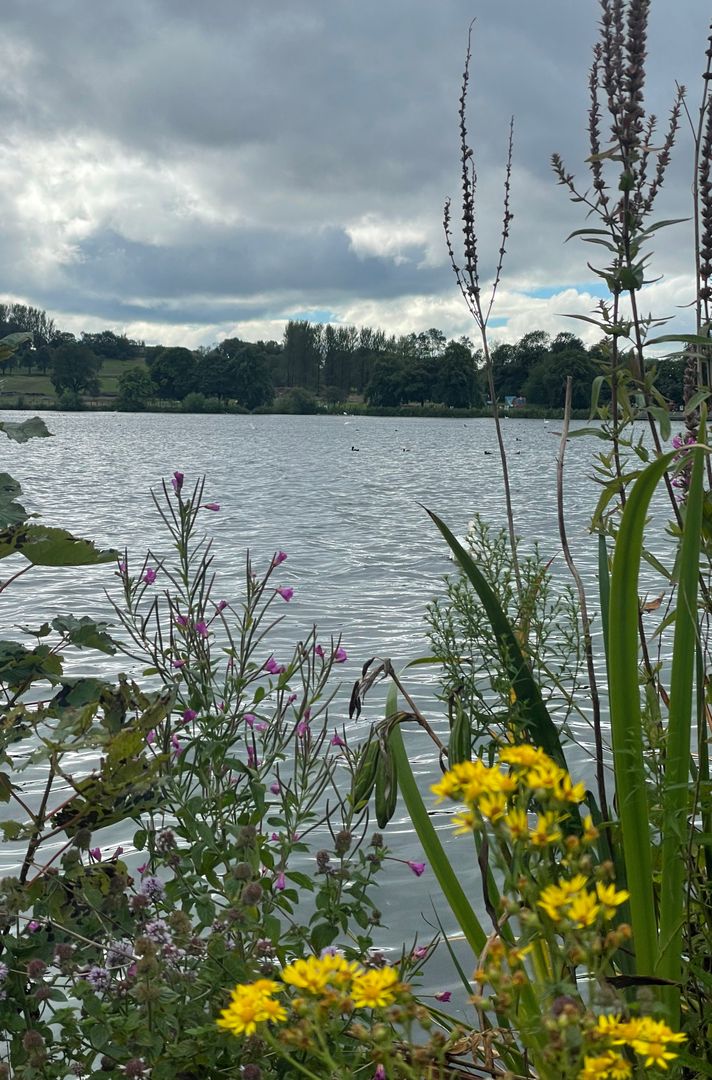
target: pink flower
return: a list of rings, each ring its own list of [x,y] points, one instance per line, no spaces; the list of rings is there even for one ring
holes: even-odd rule
[[[268,723],[264,721],[260,721],[255,723],[254,730],[261,733],[268,729]]]
[[[40,929],[41,925],[39,921],[34,920],[30,920],[27,925],[27,930],[32,933],[33,933]]]
[[[221,600],[216,606],[216,611],[219,613],[223,611],[228,605],[228,602],[225,600]]]
[[[175,623],[180,627],[185,628],[188,624],[189,621],[187,617],[181,614],[177,614],[174,618]]]
[[[270,838],[271,841],[278,842],[280,839],[280,834],[276,832],[272,832]]]
[[[423,863],[411,861],[407,861],[408,866],[417,877],[420,877],[424,872],[426,868],[426,863]]]
[[[273,675],[278,675],[284,673],[287,667],[277,664],[272,654],[264,665],[264,670]]]
[[[346,742],[342,739],[336,731],[335,731],[330,741],[330,745],[337,747],[342,747],[346,746]]]
[[[270,786],[270,792],[278,796],[281,792],[281,786],[279,782],[275,780]]]
[[[202,620],[195,623],[195,630],[198,635],[202,637],[208,637],[208,628],[206,622]]]
[[[344,663],[347,659],[347,653],[342,647],[338,647],[334,654],[334,663]]]
[[[146,743],[150,746],[154,744],[156,737],[156,733],[154,729],[148,731],[146,738]]]
[[[294,589],[290,587],[280,586],[276,591],[287,603],[291,600],[294,594]]]
[[[413,949],[411,955],[412,959],[417,960],[423,959],[427,955],[428,951],[428,947],[424,946],[420,946]]]
[[[96,847],[89,849],[89,854],[96,862],[101,861],[101,847]]]
[[[147,862],[137,867],[137,872],[143,876],[148,868],[148,862]]]
[[[274,882],[274,889],[280,891],[285,889],[286,885],[286,878],[284,872],[280,871],[277,876]]]
[[[253,728],[254,723],[256,718],[254,714],[250,713],[245,713],[243,718],[245,723],[248,727]]]
[[[184,474],[179,471],[175,471],[171,480],[171,482],[173,489],[176,494],[180,494],[183,485],[184,479]]]
[[[185,666],[186,662],[184,659],[176,659],[172,661],[172,667],[175,669],[181,669]]]
[[[121,574],[124,575],[127,573],[127,563],[121,560],[118,564],[118,569]]]
[[[143,581],[148,585],[152,584],[156,581],[157,574],[156,570],[148,566],[143,577]]]
[[[318,643],[315,647],[315,653],[319,658],[323,659],[325,654],[323,647]]]
[[[274,568],[279,565],[286,560],[288,556],[284,551],[278,550],[274,556],[271,564]]]
[[[449,991],[441,991],[435,995],[435,1000],[442,1002],[449,1002],[453,994]]]
[[[210,503],[202,504],[202,507],[206,509],[211,511],[216,512],[220,510],[220,504],[215,502]]]
[[[187,724],[193,722],[197,717],[197,712],[192,709],[188,708],[183,711],[182,716],[183,721]]]
[[[117,860],[124,852],[124,848],[119,845],[111,856],[111,860]]]
[[[387,1076],[385,1068],[382,1064],[377,1065],[373,1075],[373,1080],[387,1080]]]
[[[173,756],[178,757],[182,751],[183,748],[177,735],[175,733],[171,735],[171,745],[173,749]]]
[[[297,725],[296,730],[296,734],[300,737],[306,737],[310,732],[309,724],[308,719],[301,719]]]
[[[297,698],[297,693],[293,693],[289,695],[289,696],[286,703],[288,707],[289,706],[292,705]]]

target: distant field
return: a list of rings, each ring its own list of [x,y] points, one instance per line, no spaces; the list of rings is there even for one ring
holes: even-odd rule
[[[19,398],[24,398],[28,405],[42,406],[53,405],[56,401],[56,395],[48,373],[44,375],[34,369],[29,375],[23,370],[16,369],[9,373],[0,373],[0,405],[14,405]],[[101,389],[97,401],[106,402],[117,396],[118,390],[118,380],[123,371],[134,366],[145,367],[145,363],[141,359],[117,360],[104,360],[99,376]]]

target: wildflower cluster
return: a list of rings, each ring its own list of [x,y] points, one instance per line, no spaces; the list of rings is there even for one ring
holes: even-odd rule
[[[598,1040],[596,1051],[586,1055],[578,1080],[623,1080],[634,1075],[634,1064],[624,1052],[626,1047],[633,1051],[639,1060],[635,1063],[647,1070],[657,1067],[666,1071],[669,1062],[678,1056],[670,1047],[685,1041],[686,1035],[672,1031],[665,1022],[646,1016],[624,1020],[620,1016],[600,1015],[592,1035]]]

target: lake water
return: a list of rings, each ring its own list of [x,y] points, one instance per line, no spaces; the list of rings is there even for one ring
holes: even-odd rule
[[[340,636],[350,659],[341,670],[344,682],[331,713],[332,722],[358,737],[378,715],[383,695],[373,694],[357,727],[348,721],[349,690],[364,661],[375,655],[389,656],[397,667],[428,651],[423,616],[426,602],[442,591],[442,576],[451,568],[445,547],[422,507],[433,509],[461,536],[475,512],[497,527],[505,524],[500,467],[492,420],[406,420],[389,418],[52,413],[45,417],[54,437],[21,445],[2,441],[3,466],[24,485],[26,507],[40,513],[46,524],[61,525],[106,547],[128,548],[136,562],[150,545],[160,545],[162,534],[149,491],[179,468],[189,484],[202,473],[207,476],[205,499],[221,503],[220,513],[206,515],[205,525],[214,536],[219,597],[237,597],[247,548],[260,568],[278,548],[288,553],[279,582],[295,588],[276,641],[292,642],[318,624],[322,637]],[[563,569],[556,520],[555,473],[559,423],[514,419],[503,421],[518,533]],[[12,637],[17,623],[38,623],[57,614],[111,618],[104,590],[116,588],[111,565],[75,571],[45,569],[26,575],[2,595],[4,637]],[[590,481],[592,456],[603,444],[585,436],[567,446],[565,490],[569,539],[579,566],[589,583],[594,581],[598,547],[586,528],[600,489]],[[427,937],[421,914],[432,915],[430,896],[439,905],[437,883],[426,874],[416,882],[407,867],[392,862],[380,899],[385,922],[394,926],[399,942],[417,932]],[[418,843],[400,805],[387,839],[404,859],[421,857]],[[437,766],[423,737],[410,738],[414,767],[425,785],[437,778]],[[86,653],[79,662],[81,670],[102,676],[126,667],[128,661]],[[432,675],[407,676],[442,732],[433,696]],[[12,864],[10,849],[0,847],[0,863]],[[440,816],[444,839],[449,829],[445,816]],[[468,877],[479,897],[474,869]],[[583,724],[579,736],[585,744],[589,735]]]

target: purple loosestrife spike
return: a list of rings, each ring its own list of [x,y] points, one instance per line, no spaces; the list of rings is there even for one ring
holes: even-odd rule
[[[157,573],[155,569],[148,567],[145,572],[143,578],[144,584],[150,585],[154,583],[156,579]]]
[[[284,551],[278,550],[274,556],[272,562],[273,567],[279,566],[282,562],[286,560],[288,556]]]
[[[426,863],[422,863],[408,860],[407,865],[416,876],[419,877],[423,874],[426,868]]]
[[[347,659],[347,653],[342,647],[338,647],[334,654],[334,663],[344,663]]]
[[[220,504],[215,502],[210,503],[202,504],[202,508],[215,512],[220,511]]]
[[[184,480],[184,474],[179,471],[175,471],[171,480],[171,482],[173,489],[176,494],[180,494],[183,486]]]
[[[285,601],[289,602],[294,595],[294,589],[290,587],[280,586],[276,591]]]
[[[439,1002],[448,1002],[451,1000],[452,994],[450,991],[441,991],[435,995],[435,999]]]
[[[286,878],[284,872],[280,871],[275,879],[274,884],[274,889],[280,891],[284,890],[286,886]]]

